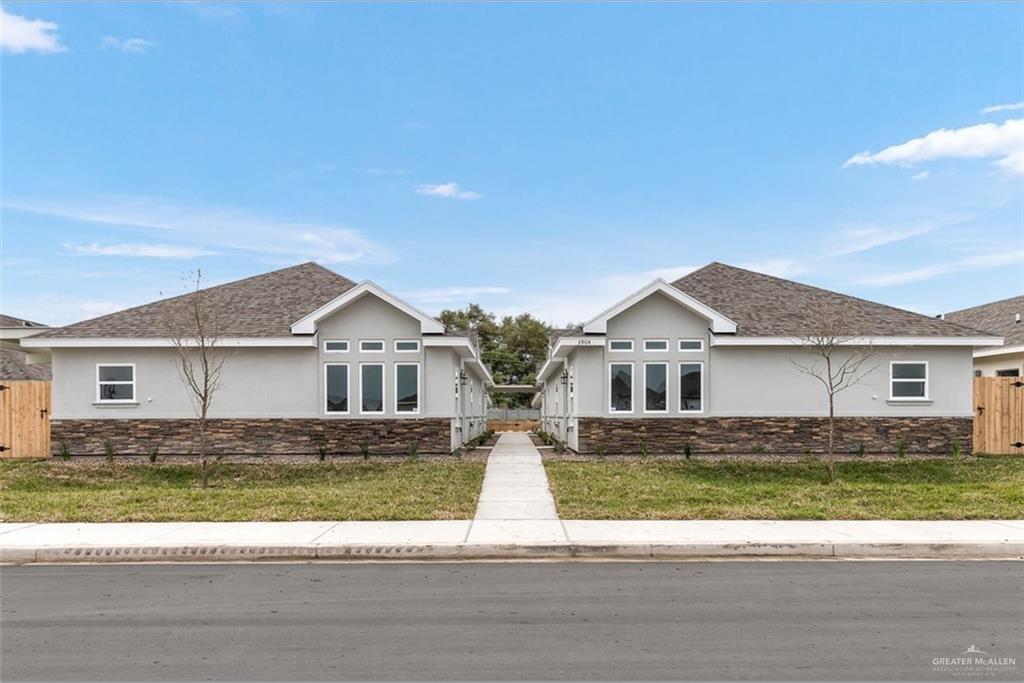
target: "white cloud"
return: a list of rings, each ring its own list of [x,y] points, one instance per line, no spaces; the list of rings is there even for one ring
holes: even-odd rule
[[[411,292],[404,296],[409,299],[425,303],[463,302],[479,296],[508,294],[512,291],[510,288],[498,286],[453,286],[447,287],[425,289]]]
[[[890,274],[873,276],[861,279],[856,284],[881,287],[898,285],[929,280],[944,275],[960,272],[1012,265],[1018,265],[1024,269],[1024,250],[967,257],[913,269],[905,269]]]
[[[1010,119],[1001,124],[985,123],[952,130],[946,129],[935,130],[922,137],[888,147],[876,153],[866,151],[856,154],[844,163],[843,167],[873,164],[890,164],[907,165],[940,159],[996,158],[995,165],[1011,174],[1024,174],[1024,119]]]
[[[3,52],[18,54],[28,52],[36,52],[46,54],[66,51],[68,49],[61,43],[58,33],[58,23],[37,19],[28,19],[22,16],[8,13],[0,6],[0,46]]]
[[[66,244],[65,248],[76,253],[86,255],[183,259],[195,258],[201,256],[212,255],[218,253],[204,249],[162,244],[120,244],[102,245],[95,243],[84,245]]]
[[[920,181],[927,180],[930,176],[930,171],[925,170],[911,176],[911,180]]]
[[[102,44],[105,47],[118,50],[123,52],[137,54],[144,54],[148,49],[157,45],[157,43],[141,38],[120,38],[113,36],[107,36],[103,38]]]
[[[364,236],[360,231],[335,225],[276,219],[230,207],[215,207],[192,202],[184,202],[146,197],[108,197],[104,196],[83,200],[6,200],[2,206],[8,209],[104,225],[166,231],[184,236],[195,248],[262,253],[284,262],[314,260],[324,263],[390,263],[396,259],[389,250]]]
[[[442,184],[420,184],[415,190],[419,194],[445,198],[464,200],[477,200],[484,196],[477,192],[466,190],[461,190],[456,182],[450,182]]]
[[[1024,101],[1020,102],[995,105],[986,107],[980,111],[981,115],[1006,111],[1016,111],[1024,109]]]
[[[368,175],[393,176],[401,176],[408,175],[409,171],[404,169],[396,168],[373,167],[362,169],[362,171]]]
[[[896,228],[869,224],[846,228],[828,242],[826,249],[829,256],[844,256],[863,252],[877,247],[902,241],[926,234],[933,229],[934,225],[925,225],[908,228]]]

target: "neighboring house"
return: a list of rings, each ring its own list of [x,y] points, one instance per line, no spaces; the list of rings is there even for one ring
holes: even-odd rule
[[[974,376],[1024,376],[1024,295],[945,314],[944,319],[953,322],[987,332],[1004,339],[1003,345],[974,349]]]
[[[51,376],[49,357],[46,353],[29,353],[21,347],[20,340],[26,337],[41,333],[49,328],[44,324],[0,314],[0,380],[34,380],[49,381]]]
[[[370,282],[358,284],[316,264],[307,263],[203,290],[204,311],[217,322],[219,345],[227,355],[220,388],[214,396],[210,414],[210,453],[261,454],[316,453],[321,446],[329,453],[357,453],[366,445],[373,454],[406,453],[414,446],[422,453],[447,453],[484,431],[488,389],[493,384],[470,338],[445,334],[444,325]],[[22,342],[28,348],[50,350],[53,360],[52,444],[55,452],[65,445],[72,454],[102,454],[108,442],[118,454],[142,454],[158,446],[161,453],[187,453],[194,449],[191,399],[179,377],[176,353],[168,338],[167,314],[181,296],[54,329]]]
[[[850,347],[871,348],[872,358],[864,381],[837,395],[837,451],[893,452],[904,442],[909,452],[949,452],[955,439],[969,453],[972,437],[972,397],[970,373],[973,349],[1002,343],[999,338],[950,322],[714,262],[670,284],[658,279],[583,325],[575,334],[563,334],[552,344],[549,358],[538,374],[539,393],[534,403],[541,406],[543,428],[579,452],[636,453],[682,453],[688,445],[695,452],[750,453],[820,453],[825,443],[828,415],[826,393],[818,380],[800,372],[793,362],[811,359],[799,339],[807,335],[819,311],[838,311],[849,324]]]

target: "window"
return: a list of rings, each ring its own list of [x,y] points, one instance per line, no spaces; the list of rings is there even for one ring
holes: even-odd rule
[[[1020,371],[1016,368],[1010,369],[996,370],[995,376],[1000,377],[1016,377],[1020,376]]]
[[[395,365],[396,399],[396,413],[419,413],[418,401],[419,385],[419,363],[399,363]]]
[[[644,352],[660,352],[669,350],[669,343],[667,339],[648,339],[644,341]]]
[[[610,412],[633,412],[633,398],[632,394],[633,380],[633,363],[613,363],[609,365],[610,387],[610,403],[609,408]]]
[[[135,402],[135,364],[105,364],[97,366],[97,402]]]
[[[982,377],[983,375],[982,371],[975,369],[973,375],[974,373],[974,377]]]
[[[644,412],[650,413],[667,412],[667,385],[668,363],[645,363],[644,372]]]
[[[679,351],[703,351],[703,339],[680,339],[678,347]]]
[[[325,413],[349,413],[349,366],[345,363],[326,363],[325,368]]]
[[[346,340],[326,340],[324,343],[324,352],[349,352],[349,342]]]
[[[679,407],[680,412],[703,412],[702,398],[703,388],[703,381],[702,377],[703,363],[679,363],[679,396],[680,400]]]
[[[385,348],[385,344],[383,340],[360,340],[360,352],[384,352]]]
[[[609,351],[628,352],[632,352],[634,347],[633,344],[633,340],[623,340],[611,340],[609,343]]]
[[[365,413],[384,413],[384,365],[376,363],[366,363],[360,365],[360,412]]]
[[[891,383],[890,400],[927,400],[928,396],[927,379],[927,362],[922,361],[904,362],[895,362],[890,363],[890,377]]]
[[[420,349],[420,340],[395,340],[394,344],[396,352],[418,352]]]

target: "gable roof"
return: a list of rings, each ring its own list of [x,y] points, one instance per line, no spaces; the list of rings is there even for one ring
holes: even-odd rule
[[[202,290],[206,310],[218,320],[220,338],[287,338],[292,336],[291,324],[356,286],[354,282],[315,263],[309,262],[303,264],[270,272]],[[191,293],[166,299],[50,330],[32,337],[33,345],[43,340],[96,338],[111,339],[161,339],[167,337],[165,320],[172,307],[195,295]]]
[[[716,262],[713,262],[671,283],[674,287],[736,321],[736,335],[754,337],[798,337],[807,332],[808,325],[822,308],[839,308],[847,314],[851,323],[850,335],[861,337],[980,337],[984,333],[966,326],[780,278]]]
[[[648,285],[622,300],[583,325],[583,332],[589,334],[602,334],[607,332],[607,321],[655,293],[661,293],[708,320],[710,329],[716,333],[734,333],[738,330],[736,323],[720,311],[678,288],[674,287],[663,280],[657,279]]]
[[[953,312],[946,314],[945,319],[952,322],[981,330],[1004,338],[1004,345],[1009,346],[1024,345],[1024,321],[1015,323],[1015,316],[1020,315],[1024,319],[1024,295],[1022,295]]]
[[[36,380],[47,381],[51,380],[51,367],[49,363],[40,363],[30,364],[26,362],[26,354],[21,351],[5,348],[0,348],[0,380]]]
[[[339,310],[367,295],[372,295],[377,297],[420,322],[422,334],[445,334],[445,328],[442,323],[393,295],[371,282],[365,281],[353,287],[304,316],[291,325],[290,330],[292,334],[312,334],[316,332],[318,322]]]
[[[31,321],[3,314],[0,314],[0,327],[12,327],[23,328],[27,327],[38,328],[45,328],[49,326],[40,323]]]

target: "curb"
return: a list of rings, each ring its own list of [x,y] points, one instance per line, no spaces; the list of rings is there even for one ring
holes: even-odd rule
[[[715,544],[609,544],[579,543],[499,544],[448,544],[242,545],[223,544],[163,546],[0,546],[0,562],[11,564],[54,563],[227,562],[347,560],[392,560],[441,561],[462,560],[611,559],[661,560],[706,558],[775,559],[981,559],[1024,560],[1024,542],[855,543],[845,542],[763,543],[751,542]]]

